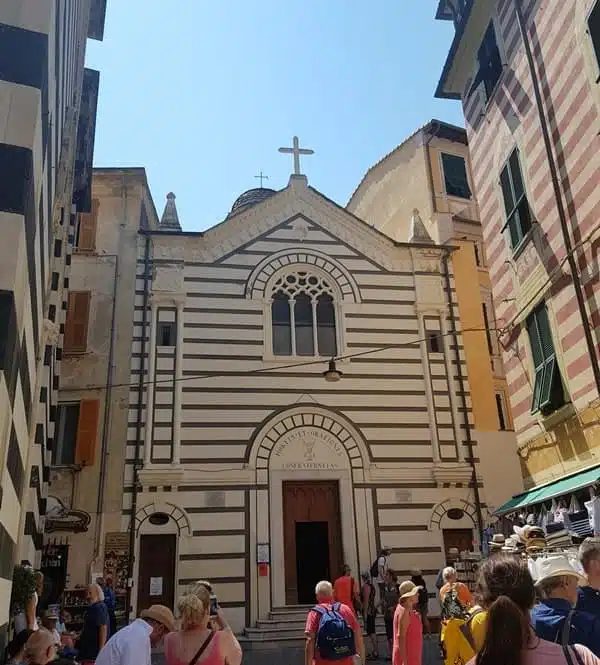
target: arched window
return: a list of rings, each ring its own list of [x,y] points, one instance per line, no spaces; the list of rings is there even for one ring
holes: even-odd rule
[[[271,309],[273,354],[277,356],[317,356],[334,357],[337,353],[337,339],[335,309],[332,290],[328,283],[319,276],[301,271],[285,274],[276,281],[273,288]]]

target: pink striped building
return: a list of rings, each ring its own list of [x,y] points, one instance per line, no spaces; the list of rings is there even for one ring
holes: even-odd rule
[[[530,487],[598,466],[600,478],[600,363],[600,0],[440,0],[436,18],[455,22],[455,34],[435,96],[462,100],[472,159],[472,167],[482,224],[517,439],[526,486]]]

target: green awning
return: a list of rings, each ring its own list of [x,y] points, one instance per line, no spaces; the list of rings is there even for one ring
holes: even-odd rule
[[[513,497],[495,511],[495,515],[503,515],[527,506],[531,506],[556,497],[573,492],[591,485],[600,480],[600,464],[582,471],[571,474],[565,477],[536,487],[526,492],[520,494]]]

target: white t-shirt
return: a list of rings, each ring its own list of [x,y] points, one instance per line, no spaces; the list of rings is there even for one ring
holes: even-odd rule
[[[378,559],[378,576],[376,580],[377,583],[382,584],[385,582],[385,575],[389,567],[388,562],[388,557],[382,555]],[[381,572],[383,568],[383,573]]]
[[[27,618],[25,612],[19,612],[14,618],[14,625],[15,633],[17,634],[23,630],[27,629]],[[35,605],[36,611],[36,616],[34,620],[33,630],[36,631],[39,629],[37,618],[37,614],[38,596],[37,592],[34,592]]]
[[[151,665],[151,650],[150,635],[153,629],[147,622],[139,618],[132,623],[115,633],[100,651],[95,661],[96,665]]]

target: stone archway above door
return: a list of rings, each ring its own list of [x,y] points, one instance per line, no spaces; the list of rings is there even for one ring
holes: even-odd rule
[[[176,505],[168,502],[156,501],[142,507],[136,512],[135,521],[135,525],[136,535],[139,535],[140,528],[145,521],[155,514],[165,514],[177,524],[178,535],[192,536],[192,531],[190,519],[188,515],[183,509]]]
[[[277,469],[287,470],[324,471],[347,468],[362,469],[370,463],[368,449],[359,431],[344,416],[327,408],[312,404],[304,404],[280,412],[272,418],[257,432],[251,449],[249,463],[258,470]]]

